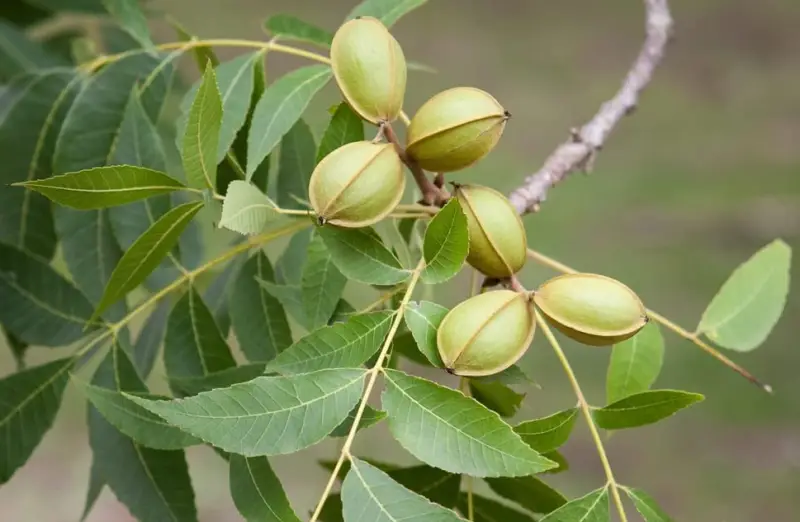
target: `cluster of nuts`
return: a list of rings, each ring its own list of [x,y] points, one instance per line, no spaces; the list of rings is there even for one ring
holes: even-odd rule
[[[381,21],[371,17],[360,17],[344,23],[334,35],[331,48],[331,60],[334,77],[345,101],[362,119],[379,127],[389,143],[374,140],[349,143],[334,150],[319,162],[309,181],[309,200],[320,222],[342,227],[367,227],[383,219],[397,207],[405,191],[404,163],[415,172],[417,182],[430,183],[422,170],[437,173],[437,181],[446,173],[462,170],[484,158],[497,145],[510,115],[488,92],[472,87],[455,87],[438,93],[424,103],[410,121],[404,146],[397,142],[390,125],[402,112],[408,69],[402,48]],[[497,373],[516,363],[531,344],[536,328],[535,307],[559,332],[587,345],[610,345],[635,335],[647,321],[645,309],[638,297],[626,286],[616,280],[593,274],[574,274],[553,278],[532,292],[504,289],[486,291],[457,305],[444,317],[437,334],[439,353],[447,371],[460,376],[481,376]],[[490,280],[511,280],[524,266],[527,254],[527,239],[521,218],[504,195],[487,186],[454,184],[454,193],[467,219],[470,245],[467,262]],[[441,186],[430,184],[422,189]]]

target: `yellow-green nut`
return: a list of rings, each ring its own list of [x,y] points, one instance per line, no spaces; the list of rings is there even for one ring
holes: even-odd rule
[[[311,205],[321,222],[349,228],[364,227],[376,223],[393,211],[403,196],[406,180],[402,168],[402,162],[394,146],[388,143],[373,143],[369,141],[359,141],[340,146],[322,159],[312,173],[309,184],[309,197]]]
[[[532,304],[527,294],[502,289],[489,291],[470,298],[455,306],[444,318],[440,324],[437,334],[438,351],[445,368],[452,374],[463,376],[484,376],[501,372],[515,363],[521,358],[531,343],[535,332],[535,317]]]
[[[646,308],[637,295],[626,285],[612,278],[596,274],[578,273],[558,276],[545,282],[535,291],[534,302],[536,306],[550,323],[567,336],[583,344],[594,346],[603,346],[615,344],[631,337],[641,330],[648,321]]]
[[[457,185],[454,194],[458,200],[467,219],[470,246],[467,261],[472,266],[486,276],[498,278],[506,278],[518,272],[525,265],[527,253],[527,240],[525,230],[521,219],[514,208],[503,194],[489,187],[477,185]]]
[[[411,120],[407,134],[407,152],[423,169],[433,172],[450,172],[460,170],[475,163],[487,155],[499,141],[510,115],[497,100],[485,91],[471,87],[456,87],[438,93],[423,104]]]
[[[341,25],[333,37],[330,54],[333,73],[340,91],[350,107],[364,119],[374,124],[385,121],[390,122],[396,119],[402,109],[406,87],[407,67],[403,51],[399,44],[384,25],[377,18],[364,16],[349,21]]]

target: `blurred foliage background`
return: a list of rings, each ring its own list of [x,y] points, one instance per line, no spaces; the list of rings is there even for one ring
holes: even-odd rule
[[[705,306],[733,268],[777,236],[800,248],[800,3],[795,0],[698,0],[672,3],[677,36],[635,115],[621,123],[600,155],[592,175],[577,174],[551,192],[540,213],[525,218],[531,246],[575,268],[617,277],[635,289],[650,306],[692,330]],[[493,93],[514,115],[499,146],[487,159],[471,169],[450,176],[451,180],[485,183],[507,193],[538,167],[572,126],[580,125],[615,91],[639,47],[643,34],[641,1],[540,0],[432,0],[392,29],[410,59],[432,65],[438,73],[410,72],[405,111],[411,113],[432,94],[454,85],[474,85]],[[768,396],[688,343],[666,332],[666,365],[656,387],[681,388],[706,394],[706,402],[658,425],[614,434],[607,443],[618,480],[648,490],[680,522],[788,522],[800,517],[800,351],[797,346],[800,293],[795,284],[781,322],[759,351],[732,357],[775,388],[775,396]],[[0,520],[71,522],[80,517],[88,480],[90,453],[86,439],[84,400],[70,386],[56,424],[26,466],[0,490]],[[268,16],[285,11],[334,31],[354,2],[347,0],[151,0],[150,5],[171,15],[201,37],[265,39],[260,22]],[[529,389],[519,418],[548,413],[574,404],[572,393],[543,337],[539,336],[521,363],[542,387]],[[187,449],[202,522],[239,521],[227,493],[227,466],[207,448]],[[328,474],[314,462],[336,454],[336,443],[330,442],[273,462],[299,514],[312,508]],[[564,449],[572,469],[551,481],[570,495],[582,493],[604,482],[603,472],[582,426]],[[567,350],[591,399],[602,403],[608,350],[570,345]],[[409,459],[379,425],[357,439],[357,453],[405,463]],[[94,522],[131,521],[125,509],[106,490],[88,520]],[[338,95],[332,83],[309,109],[308,118],[319,134]],[[436,291],[435,300],[448,306],[467,296],[470,275],[468,270]],[[298,59],[269,55],[267,69],[271,79],[301,63]],[[521,278],[531,288],[554,272],[529,263]],[[13,371],[13,357],[4,347],[0,351],[0,375]],[[152,23],[159,42],[175,39],[165,22]],[[34,349],[28,358],[31,364],[53,358],[52,350]],[[183,62],[187,82],[198,77],[188,56]],[[220,49],[222,58],[233,57],[240,50]],[[354,302],[369,301],[355,290]]]

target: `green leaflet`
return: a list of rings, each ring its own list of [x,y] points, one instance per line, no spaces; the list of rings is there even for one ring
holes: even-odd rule
[[[92,306],[81,292],[54,270],[44,261],[12,247],[0,243],[0,320],[5,328],[23,341],[33,345],[60,346],[75,342],[86,334],[84,328],[92,313]]]
[[[114,493],[118,500],[123,503],[138,520],[146,521],[169,520],[179,522],[197,522],[197,515],[194,496],[184,452],[180,450],[159,450],[145,447],[133,441],[106,420],[93,406],[88,410],[89,440],[93,455],[93,462],[99,475]],[[91,385],[115,391],[142,392],[146,389],[125,352],[119,345],[115,344],[100,364]]]
[[[83,170],[43,179],[24,182],[19,185],[39,192],[58,204],[81,210],[98,209],[120,205],[171,192],[183,188],[182,184],[164,173],[147,168],[130,165],[115,165]]]
[[[438,284],[449,280],[459,272],[465,261],[469,250],[469,236],[466,217],[461,208],[457,198],[451,198],[449,202],[439,211],[429,223],[424,237],[423,250],[426,265],[421,275],[423,281],[429,284]]]
[[[68,357],[12,374],[0,380],[0,424],[0,437],[3,441],[4,449],[0,454],[0,484],[6,483],[19,468],[26,462],[51,426],[58,412],[65,387],[68,381],[68,371],[74,362],[73,357]]]
[[[783,240],[775,240],[761,249],[734,271],[705,310],[697,330],[722,347],[743,352],[751,351],[763,343],[780,317],[785,305],[789,288],[789,276],[791,261],[791,248]]]
[[[382,396],[382,405],[388,416],[390,430],[397,441],[408,451],[423,462],[454,473],[465,473],[480,477],[503,476],[522,476],[538,473],[553,468],[556,464],[530,448],[498,415],[476,401],[457,391],[417,377],[413,377],[396,370],[385,370],[386,388]]]
[[[311,330],[327,324],[334,312],[347,283],[347,279],[335,265],[321,237],[315,234],[308,247],[301,278],[301,292],[307,327]]]
[[[264,26],[266,30],[274,36],[286,41],[300,41],[317,45],[325,48],[330,47],[333,35],[327,31],[302,20],[294,16],[286,14],[278,14],[272,16],[264,22]]]
[[[190,110],[182,144],[181,155],[183,167],[189,186],[201,189],[207,188],[213,190],[216,186],[217,158],[223,114],[222,98],[218,87],[213,66],[207,65],[201,84]]]
[[[248,360],[255,362],[268,362],[292,344],[291,332],[285,312],[279,301],[258,284],[257,280],[270,281],[274,280],[271,264],[263,251],[259,250],[241,267],[229,299],[229,305],[232,327],[238,341]]]
[[[641,331],[631,338],[618,344],[613,347],[606,380],[607,403],[611,403],[637,393],[645,391],[654,383],[660,372],[663,363],[664,349],[664,341],[658,325],[654,322],[650,322]]]
[[[82,79],[69,70],[53,69],[18,76],[8,85],[3,97],[4,116],[0,115],[0,150],[15,151],[4,158],[4,167],[0,171],[0,182],[5,185],[39,179],[52,175],[51,164],[57,136]],[[0,192],[0,241],[49,259],[53,256],[57,244],[50,201],[32,190],[3,188]]]
[[[327,84],[332,76],[332,69],[326,65],[312,65],[297,69],[280,78],[268,87],[256,105],[248,138],[247,175],[248,181],[262,162],[272,151],[282,138],[296,123],[316,93]]]
[[[631,428],[651,424],[668,417],[687,407],[704,400],[704,395],[677,390],[652,390],[635,394],[593,411],[594,418],[598,426],[605,429],[612,430]]]
[[[276,195],[277,201],[281,208],[296,209],[305,209],[309,207],[301,202],[309,201],[308,188],[310,178],[315,166],[314,156],[316,148],[313,133],[306,122],[300,117],[282,138],[280,144],[280,156]]]
[[[229,477],[231,495],[240,514],[249,522],[301,522],[294,512],[283,489],[279,479],[272,469],[266,457],[253,457],[249,458],[238,455],[231,455]]]
[[[234,180],[229,183],[222,208],[222,212],[219,223],[219,228],[225,228],[244,235],[255,235],[263,232],[269,222],[280,216],[273,201],[254,185],[242,180]]]
[[[411,271],[403,268],[395,255],[385,247],[377,233],[371,228],[342,228],[330,225],[326,225],[316,228],[317,232],[322,238],[333,260],[340,272],[350,279],[365,283],[379,285],[392,285],[404,281],[410,277]]]
[[[165,214],[157,221],[125,252],[112,273],[102,297],[94,313],[93,318],[99,315],[109,306],[142,283],[147,276],[153,271],[172,248],[177,244],[179,237],[194,216],[203,206],[203,201],[184,204],[174,208]]]
[[[187,398],[168,401],[153,401],[130,395],[128,397],[173,425],[225,451],[248,456],[271,455],[292,453],[319,442],[343,421],[361,397],[366,372],[358,369],[328,369],[305,374],[286,376],[264,376],[225,388],[219,388]]]
[[[327,368],[356,368],[365,363],[379,348],[389,330],[393,316],[391,312],[383,311],[351,316],[346,322],[322,327],[310,333],[278,355],[268,366],[269,370],[284,374],[306,373]]]
[[[168,378],[181,377],[203,377],[213,373],[233,368],[236,364],[230,349],[218,328],[210,311],[194,287],[190,287],[186,293],[176,302],[169,315],[164,341],[164,363]]]
[[[341,493],[344,522],[353,522],[367,520],[377,522],[394,522],[405,519],[415,519],[436,522],[464,522],[462,518],[452,511],[433,503],[424,497],[404,487],[384,472],[360,459],[352,458],[350,469],[343,483]]]
[[[406,308],[404,318],[406,324],[411,332],[419,350],[434,367],[442,368],[443,366],[437,347],[437,331],[440,324],[449,310],[435,303],[428,301],[410,302]]]
[[[385,26],[389,28],[403,16],[415,9],[425,4],[427,0],[364,0],[350,12],[347,18],[349,20],[359,16],[371,16],[380,20]]]

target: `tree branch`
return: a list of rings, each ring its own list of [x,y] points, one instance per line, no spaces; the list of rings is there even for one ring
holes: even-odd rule
[[[614,97],[603,104],[595,116],[580,129],[573,129],[569,140],[561,144],[547,159],[539,171],[527,177],[522,185],[509,194],[509,199],[520,214],[538,211],[541,203],[546,199],[548,190],[577,169],[590,170],[596,154],[602,147],[611,132],[623,117],[633,112],[636,108],[640,93],[649,83],[655,70],[662,61],[667,44],[671,37],[673,23],[669,9],[668,0],[644,0],[646,11],[646,37],[642,47],[626,76],[621,87]]]

